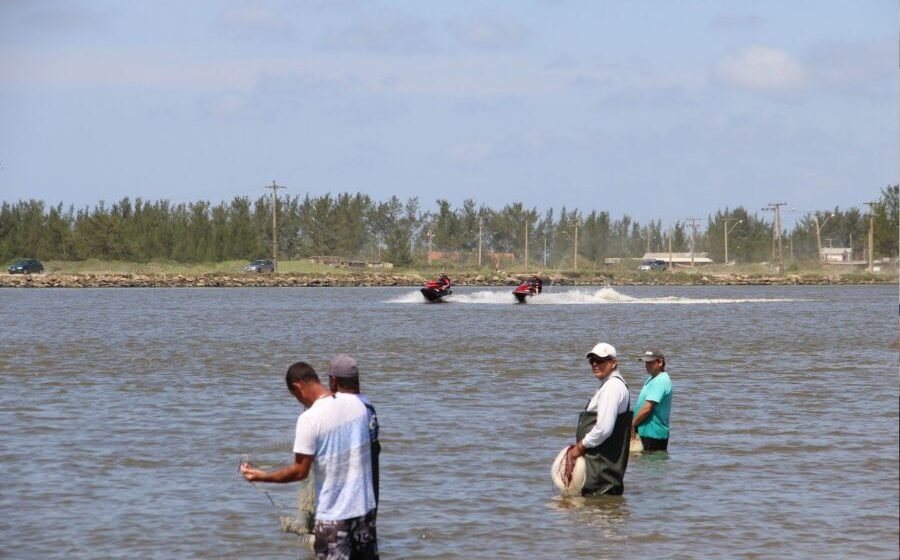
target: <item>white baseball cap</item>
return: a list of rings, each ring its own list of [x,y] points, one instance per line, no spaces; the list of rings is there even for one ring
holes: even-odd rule
[[[612,345],[602,342],[595,345],[586,355],[587,358],[589,358],[593,355],[600,358],[616,358],[616,349]]]

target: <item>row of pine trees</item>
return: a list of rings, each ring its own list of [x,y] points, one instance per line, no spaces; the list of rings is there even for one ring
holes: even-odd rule
[[[458,209],[445,200],[437,200],[433,209],[424,209],[419,199],[376,201],[363,193],[279,198],[277,210],[279,257],[295,259],[321,255],[370,260],[385,260],[403,266],[425,263],[428,245],[435,251],[460,253],[463,263],[476,263],[480,230],[483,252],[506,252],[523,259],[527,228],[529,262],[570,269],[577,226],[579,263],[602,264],[604,257],[639,257],[646,252],[668,252],[670,238],[673,252],[706,251],[715,262],[724,260],[724,227],[729,226],[729,260],[758,263],[773,258],[773,214],[750,212],[742,207],[720,210],[695,227],[683,222],[664,227],[662,216],[643,224],[626,215],[616,219],[603,210],[551,209],[542,213],[517,202],[496,210],[467,199]],[[73,261],[89,259],[136,261],[166,260],[189,263],[261,258],[272,255],[272,199],[263,196],[255,200],[243,196],[214,205],[206,201],[174,204],[166,200],[123,199],[110,205],[101,202],[92,208],[52,206],[38,199],[0,204],[0,256],[4,261],[24,257]],[[819,224],[822,246],[852,247],[856,258],[863,258],[867,245],[868,211],[855,208],[801,216],[792,231],[783,231],[784,255],[799,260],[817,260],[816,220]],[[874,258],[898,256],[898,184],[883,189],[874,209]]]

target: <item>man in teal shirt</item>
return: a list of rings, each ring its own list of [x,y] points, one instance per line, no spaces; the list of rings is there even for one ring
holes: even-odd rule
[[[645,364],[646,371],[650,376],[645,382],[635,405],[632,426],[637,432],[646,451],[667,450],[669,435],[669,420],[671,408],[672,390],[672,384],[669,376],[665,370],[665,358],[660,350],[649,350],[644,352],[640,358]]]

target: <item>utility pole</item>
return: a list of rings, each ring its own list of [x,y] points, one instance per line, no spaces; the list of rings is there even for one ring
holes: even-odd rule
[[[277,190],[286,188],[285,186],[279,185],[273,180],[272,185],[263,187],[263,188],[272,189],[272,206],[273,228],[273,269],[277,270],[278,265],[277,256]]]
[[[780,206],[786,206],[787,202],[778,202],[776,203],[769,203],[767,207],[763,209],[774,211],[773,236],[773,260],[775,260],[775,255],[776,241],[777,241],[778,268],[779,272],[783,272],[783,255],[782,236],[780,216]]]
[[[728,256],[728,235],[738,224],[742,223],[743,219],[731,219],[724,219],[724,242],[725,264],[727,265],[729,261]],[[727,223],[731,221],[737,222],[729,228]]]
[[[525,239],[524,248],[524,265],[527,272],[528,266],[528,231],[529,229],[528,218],[526,214],[525,225]]]
[[[578,228],[580,225],[579,219],[574,219],[574,242],[573,265],[573,270],[577,270],[578,243]]]
[[[432,248],[433,230],[429,229],[426,234],[428,242],[428,252],[427,261],[430,267],[432,260]]]
[[[478,266],[480,270],[482,266],[482,225],[483,219],[480,215],[478,223],[479,224],[478,245]]]
[[[691,267],[693,268],[695,265],[695,247],[696,231],[697,225],[700,220],[699,218],[688,218],[683,221],[690,222],[691,226]]]
[[[543,259],[543,267],[546,268],[547,262],[547,237],[546,228],[543,235],[544,242]]]
[[[873,255],[874,247],[874,207],[878,202],[864,202],[869,207],[868,242],[868,271],[873,273],[874,253]]]
[[[776,229],[775,222],[773,216],[772,235],[772,251],[771,262],[775,262],[776,252],[776,245],[775,241],[776,233]],[[763,211],[773,211],[773,208],[769,207],[764,207],[760,209]]]
[[[824,260],[822,256],[821,236],[820,234],[821,228],[823,228],[829,219],[830,220],[835,215],[829,213],[821,224],[819,222],[819,215],[817,211],[813,216],[816,229],[817,244],[818,254],[818,259],[821,263]]]
[[[668,268],[671,272],[672,268],[672,238],[673,236],[672,229],[670,226],[668,233],[668,249],[669,257]]]

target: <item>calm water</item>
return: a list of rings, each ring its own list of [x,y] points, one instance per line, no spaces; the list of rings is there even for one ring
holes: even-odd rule
[[[241,453],[287,462],[298,406],[283,386],[286,365],[302,358],[323,371],[328,358],[342,351],[356,356],[361,364],[363,387],[379,410],[383,445],[379,535],[383,558],[600,558],[605,557],[898,558],[898,475],[898,352],[889,348],[897,334],[898,288],[876,287],[722,287],[550,289],[542,305],[514,305],[508,289],[459,289],[454,304],[425,305],[414,289],[190,289],[0,290],[0,451],[5,481],[0,492],[0,557],[17,558],[309,558],[309,552],[280,530],[278,513],[265,495],[237,475]],[[626,358],[653,344],[665,350],[675,388],[670,454],[634,457],[628,467],[624,498],[560,500],[550,484],[549,467],[557,451],[572,440],[577,415],[596,387],[583,354],[600,339],[618,346],[623,374],[635,397],[643,379],[643,365]],[[272,492],[276,501],[290,503],[296,485]]]

